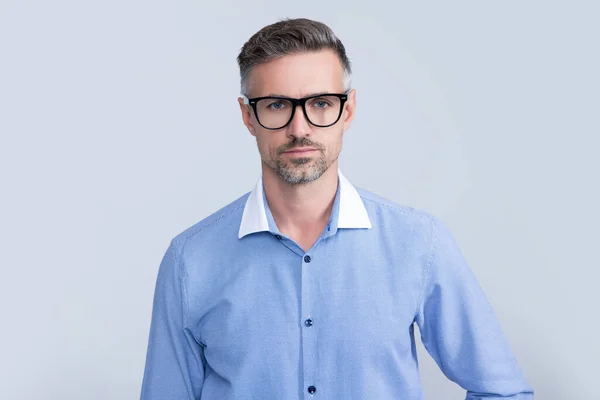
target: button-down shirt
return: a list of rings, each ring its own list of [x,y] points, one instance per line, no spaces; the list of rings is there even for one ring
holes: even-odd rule
[[[156,285],[141,400],[326,399],[423,400],[417,360],[414,325],[418,325],[424,346],[447,377],[467,390],[467,399],[533,399],[533,391],[523,377],[493,311],[446,225],[428,213],[395,203],[352,185],[338,170],[338,185],[329,223],[308,252],[277,229],[265,196],[261,177],[253,190],[173,238],[160,264]]]

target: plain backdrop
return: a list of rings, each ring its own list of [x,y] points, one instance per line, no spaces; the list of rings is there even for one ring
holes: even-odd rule
[[[255,142],[242,124],[237,103],[239,81],[236,57],[243,43],[257,30],[284,17],[310,17],[329,24],[345,44],[354,68],[353,86],[357,91],[357,114],[352,128],[346,134],[339,167],[355,185],[440,217],[450,227],[495,310],[524,373],[541,400],[598,400],[599,320],[599,187],[600,83],[598,3],[574,1],[460,1],[446,2],[384,1],[206,1],[160,0],[48,1],[0,0],[0,317],[0,399],[138,399],[143,372],[155,280],[162,255],[173,236],[252,189],[261,168]],[[421,345],[418,349],[426,396],[431,400],[464,399],[464,390],[446,379]]]

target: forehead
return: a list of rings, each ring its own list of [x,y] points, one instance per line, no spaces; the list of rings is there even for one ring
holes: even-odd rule
[[[282,95],[292,97],[302,97],[316,93],[329,92],[343,92],[344,72],[340,61],[335,52],[328,50],[316,52],[307,52],[284,56],[257,66],[253,68],[249,78],[250,96],[255,97],[274,95]]]

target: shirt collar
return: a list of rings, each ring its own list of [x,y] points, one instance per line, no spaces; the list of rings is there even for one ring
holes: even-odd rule
[[[370,229],[372,226],[367,211],[357,190],[343,175],[338,168],[339,212],[337,222],[337,228],[365,228]],[[247,198],[237,238],[241,238],[252,233],[264,231],[269,231],[269,225],[264,198],[264,188],[261,174],[254,188]]]

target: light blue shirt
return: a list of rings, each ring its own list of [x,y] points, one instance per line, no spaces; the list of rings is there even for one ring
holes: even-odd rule
[[[467,390],[467,399],[533,399],[533,391],[522,375],[490,305],[446,226],[434,216],[387,200],[365,190],[355,187],[340,173],[330,221],[312,248],[306,251],[278,230],[267,203],[260,177],[254,190],[177,235],[171,242],[161,262],[157,278],[141,400],[318,399],[337,400],[415,400],[424,398],[419,376],[413,324],[418,324],[423,344],[447,377]]]

